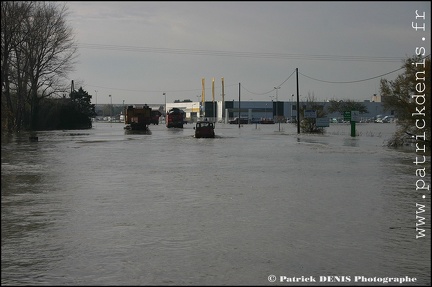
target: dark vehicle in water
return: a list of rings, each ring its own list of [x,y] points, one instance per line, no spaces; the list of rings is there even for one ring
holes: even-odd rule
[[[249,119],[247,118],[240,118],[240,119],[238,117],[234,118],[235,119],[229,121],[229,124],[239,124],[239,120],[240,122],[240,124],[247,124],[249,123]]]
[[[171,128],[183,128],[184,120],[184,112],[181,110],[177,108],[173,108],[169,110],[166,115],[166,127]]]
[[[148,125],[152,122],[152,110],[149,106],[145,105],[140,107],[134,106],[128,106],[125,110],[125,122],[124,120],[125,125],[124,129],[129,130],[137,130],[141,131],[146,130],[148,129]]]
[[[151,113],[151,124],[156,125],[160,124],[159,123],[159,119],[162,114],[159,110],[152,110]]]
[[[261,124],[275,124],[274,120],[270,118],[263,118],[258,122]]]
[[[196,124],[195,128],[194,126],[195,134],[195,138],[214,138],[215,136],[214,127],[215,127],[213,122],[205,121],[198,121]]]

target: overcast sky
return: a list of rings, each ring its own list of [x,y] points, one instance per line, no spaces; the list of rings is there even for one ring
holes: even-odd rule
[[[424,46],[430,55],[430,16],[431,5],[429,1],[359,2],[294,2],[288,1],[242,2],[168,2],[162,1],[126,2],[65,2],[70,14],[68,19],[80,51],[75,71],[69,75],[75,83],[75,88],[82,86],[93,98],[93,103],[104,104],[110,103],[111,94],[113,104],[164,104],[166,92],[167,101],[190,99],[194,101],[200,100],[202,87],[201,78],[205,78],[205,100],[212,101],[212,79],[215,79],[215,100],[221,100],[222,76],[225,83],[225,100],[238,100],[239,87],[241,83],[241,100],[275,100],[277,86],[279,101],[290,101],[296,92],[296,79],[295,68],[299,69],[299,90],[302,98],[313,94],[318,101],[333,99],[370,100],[372,95],[379,92],[379,78],[361,81],[388,73],[401,67],[403,58],[414,55],[416,47]],[[419,26],[426,25],[426,31],[412,29],[412,22],[417,22]],[[416,18],[416,9],[421,16],[426,11],[426,20]],[[382,77],[393,80],[400,71]],[[351,83],[331,83],[327,82],[355,82]]]

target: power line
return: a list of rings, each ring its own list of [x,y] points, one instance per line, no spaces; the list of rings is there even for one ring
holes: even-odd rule
[[[252,94],[259,95],[263,95],[268,94],[274,91],[274,88],[273,88],[270,90],[266,92],[262,93],[257,93],[250,91],[245,87],[242,84],[241,87],[247,91]],[[289,79],[290,79],[290,77],[295,73],[295,69],[288,78],[283,81],[280,85],[277,86],[280,87]]]
[[[87,86],[101,88],[106,89],[123,91],[136,92],[146,92],[150,93],[155,92],[186,92],[201,91],[201,89],[197,89],[181,90],[140,90],[132,89],[116,88],[93,85],[90,85],[86,84],[83,86]]]
[[[279,87],[283,85],[287,80],[288,82],[288,79],[295,73],[295,69],[290,76],[279,85],[277,86]]]
[[[393,73],[400,70],[404,69],[404,67],[400,67],[402,68],[399,68],[390,72],[377,76],[365,79],[360,80],[348,81],[330,81],[322,80],[311,77],[299,72],[299,74],[305,77],[316,81],[328,83],[333,83],[344,84],[361,82],[370,80],[382,77],[383,76]]]
[[[360,80],[348,81],[329,81],[317,79],[303,74],[299,72],[299,74],[300,74],[305,77],[316,81],[328,83],[333,83],[342,84],[353,83],[362,82],[374,79],[379,78],[392,73],[396,72],[400,70],[405,69],[405,66],[401,66],[403,67],[397,69],[380,75],[373,77],[365,79]],[[424,57],[422,58],[424,59],[430,56],[430,54]]]
[[[236,57],[269,58],[267,59],[304,60],[340,61],[350,61],[373,62],[400,62],[401,57],[373,56],[354,56],[332,55],[311,55],[303,54],[281,53],[256,52],[236,51],[207,50],[201,49],[188,49],[170,48],[148,47],[127,46],[83,43],[79,43],[76,47],[87,49],[107,50],[129,52],[154,53],[179,54],[183,54],[203,56],[213,56]]]
[[[157,93],[164,92],[192,92],[201,91],[201,89],[197,89],[175,90],[138,90],[130,89],[116,88],[108,87],[93,85],[83,85],[86,86],[114,90],[137,92]],[[343,84],[362,82],[374,79],[396,72],[405,68],[406,67],[402,67],[395,70],[373,77],[365,79],[360,80],[348,81],[329,81],[317,79],[299,72],[299,74],[305,77],[316,81],[328,83]],[[274,88],[266,92],[261,93],[253,92],[248,89],[243,85],[241,83],[241,87],[251,94],[258,95],[265,95],[270,93],[274,91]],[[288,81],[295,72],[294,70],[278,87],[282,86],[282,85]],[[226,87],[237,85],[236,83],[231,85],[226,85]]]
[[[266,92],[260,93],[253,92],[249,90],[241,84],[241,87],[248,92],[255,95],[263,95],[268,94],[274,91],[274,89],[271,90]]]
[[[165,90],[167,89],[161,90],[138,90],[134,89],[116,88],[108,87],[95,85],[83,84],[83,86],[85,86],[99,88],[111,90],[125,91],[132,92],[137,92],[144,93],[142,92],[149,93],[158,93],[167,92],[171,93],[178,92],[194,92],[203,90],[200,88],[194,89],[174,90]],[[231,85],[225,85],[226,87],[235,86],[238,84],[233,84]],[[211,88],[207,88],[206,90],[209,89]],[[215,87],[218,88],[220,87]]]
[[[400,70],[405,69],[405,65],[399,68],[389,72],[376,76],[364,79],[359,80],[347,81],[330,81],[318,79],[304,74],[299,72],[299,74],[309,79],[317,81],[326,83],[341,84],[345,84],[362,82],[371,80],[385,76],[391,74]],[[137,90],[129,89],[115,88],[107,87],[92,85],[83,85],[87,86],[107,89],[124,91],[139,92],[152,92],[156,93],[165,92],[192,92],[201,91],[201,89],[175,90],[168,90],[170,91],[164,90]],[[265,95],[270,93],[274,91],[274,88],[266,92],[260,93],[252,92],[242,85],[241,87],[251,94],[260,95]],[[278,87],[282,86],[286,82],[288,81],[295,72],[294,70]],[[237,85],[236,83],[231,85],[226,85],[226,87]],[[430,57],[430,54],[424,57],[425,58]]]

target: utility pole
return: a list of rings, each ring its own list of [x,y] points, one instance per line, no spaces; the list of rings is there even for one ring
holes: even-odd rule
[[[167,107],[166,94],[164,91],[163,95],[165,99],[165,112],[164,119],[166,117],[167,109]]]
[[[213,120],[214,124],[216,122],[215,111],[215,94],[214,81],[214,77],[212,80],[212,106],[213,112],[212,110],[213,116]]]
[[[296,68],[296,76],[297,92],[297,133],[300,134],[300,116],[299,99],[299,90],[298,73],[298,68]]]
[[[290,123],[292,122],[293,116],[293,107],[292,109],[294,95],[293,93],[292,95],[290,107]]]
[[[110,112],[110,118],[111,128],[112,126],[112,116],[113,110],[112,101],[112,97],[113,96],[109,95],[111,103]]]
[[[226,116],[225,113],[225,104],[224,95],[225,97],[224,90],[224,79],[222,76],[221,80],[222,84],[222,118],[224,121]]]
[[[239,97],[238,112],[238,119],[239,129],[240,127],[240,122],[241,124],[240,117],[241,119],[240,114],[240,105],[241,107],[240,100],[240,93],[241,89],[240,88],[241,86],[239,82]]]
[[[96,89],[95,91],[96,95],[95,96],[95,112],[96,116],[95,114],[95,120],[97,117],[97,111],[96,113],[97,105],[97,95],[98,91]]]
[[[278,115],[278,90],[280,89],[280,85],[279,87],[274,87],[274,88],[276,91],[276,120],[278,121],[279,125],[279,132],[280,130],[280,123]]]

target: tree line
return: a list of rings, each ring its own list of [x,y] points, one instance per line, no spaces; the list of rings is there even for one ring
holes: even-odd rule
[[[88,120],[83,121],[84,116],[90,116],[91,105],[80,110],[85,102],[90,105],[82,91],[67,90],[67,75],[73,69],[77,55],[77,51],[72,28],[67,25],[68,10],[66,6],[57,2],[29,1],[4,1],[1,5],[1,84],[2,88],[1,105],[1,115],[2,131],[15,132],[13,131],[61,128],[88,127]],[[62,111],[76,118],[77,122],[64,127],[60,125]]]
[[[431,62],[430,55],[425,57],[421,55],[416,55],[403,60],[404,73],[398,75],[395,80],[391,81],[385,79],[381,79],[380,84],[380,91],[385,109],[394,109],[398,117],[398,129],[388,144],[392,146],[399,146],[404,144],[404,139],[409,135],[418,134],[419,130],[419,121],[425,124],[421,129],[425,136],[424,140],[430,143],[431,137]],[[422,106],[420,110],[423,115],[419,115],[419,102],[415,97],[422,94]]]

